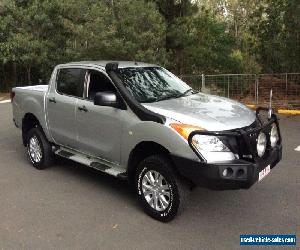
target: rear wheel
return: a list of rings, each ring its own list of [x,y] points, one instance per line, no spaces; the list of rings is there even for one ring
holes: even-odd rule
[[[41,128],[40,127],[36,127],[34,128],[33,128],[27,133],[26,138],[26,142],[27,150],[29,157],[29,158],[32,163],[34,167],[40,170],[44,169],[51,165],[53,161],[53,155],[51,145],[47,140]]]
[[[171,220],[176,216],[178,212],[183,206],[184,201],[188,191],[187,187],[174,172],[172,168],[172,164],[168,158],[160,155],[153,155],[143,160],[139,165],[137,169],[135,183],[136,188],[139,200],[147,214],[156,219],[163,222],[167,222]]]

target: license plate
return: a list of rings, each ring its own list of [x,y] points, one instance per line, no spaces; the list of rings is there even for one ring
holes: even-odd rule
[[[268,166],[259,172],[259,181],[260,181],[269,174],[271,169],[270,170],[270,165],[268,165]]]

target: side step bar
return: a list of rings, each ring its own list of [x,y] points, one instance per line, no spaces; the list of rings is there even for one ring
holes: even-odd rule
[[[97,158],[91,157],[73,150],[66,148],[60,147],[59,149],[53,150],[55,154],[64,158],[72,160],[76,162],[92,168],[111,175],[117,177],[121,179],[126,179],[127,175],[125,169],[121,167],[117,164]]]

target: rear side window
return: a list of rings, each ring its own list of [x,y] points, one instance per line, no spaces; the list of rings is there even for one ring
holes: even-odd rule
[[[77,68],[67,68],[65,69],[60,69],[59,72],[57,80],[57,91],[61,94],[63,94],[78,97],[83,97],[84,83],[84,76],[85,70]]]

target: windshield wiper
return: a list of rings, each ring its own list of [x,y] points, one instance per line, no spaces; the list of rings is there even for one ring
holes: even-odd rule
[[[174,94],[172,95],[168,95],[157,99],[157,101],[161,101],[170,99],[174,98],[178,98],[180,96],[178,94]]]
[[[153,97],[146,99],[140,102],[143,103],[150,103],[158,101],[158,99],[154,97]]]
[[[180,94],[174,94],[165,96],[157,99],[156,101],[160,101],[174,98],[179,98],[185,96],[189,93],[192,92],[190,93],[195,94],[199,92],[197,91],[196,91],[191,88],[192,89],[189,89],[186,91]]]
[[[178,97],[182,97],[187,95],[187,94],[191,92],[191,94],[194,94],[198,93],[198,92],[191,88],[187,90],[178,96]]]

